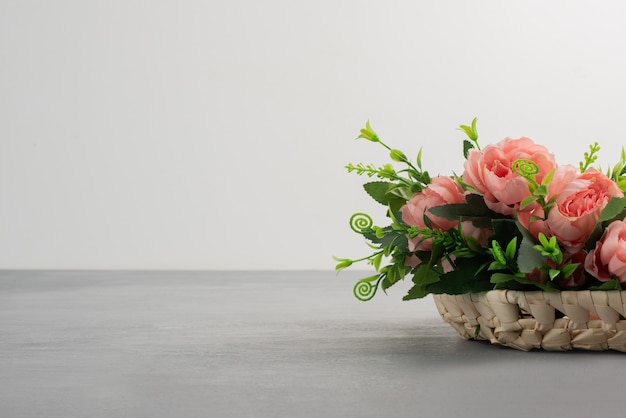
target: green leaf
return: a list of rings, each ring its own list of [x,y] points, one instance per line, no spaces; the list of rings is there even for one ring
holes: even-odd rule
[[[392,210],[388,211],[388,214],[392,221],[392,223],[391,227],[394,229],[399,229],[395,227],[397,226],[401,226],[400,230],[405,231],[405,227],[406,225],[401,221],[402,217],[402,213],[398,211],[399,212],[391,211]]]
[[[423,221],[425,225],[427,228],[432,229],[432,223],[426,214],[425,212],[423,215]]]
[[[535,189],[534,193],[537,195],[543,196],[547,196],[548,192],[548,190],[547,185],[541,185]]]
[[[494,233],[491,238],[499,243],[501,247],[507,247],[510,242],[513,238],[518,237],[521,239],[521,233],[518,228],[517,223],[512,219],[493,219],[491,223]]]
[[[415,284],[423,286],[439,281],[439,276],[434,272],[430,266],[426,264],[427,265],[420,265],[416,271],[412,279]]]
[[[550,280],[554,280],[560,273],[560,270],[554,269],[549,269],[548,275],[549,273]]]
[[[492,254],[497,262],[502,265],[506,266],[507,262],[504,252],[501,247],[497,240],[493,239],[492,242],[491,250]]]
[[[621,283],[617,280],[613,279],[603,283],[602,285],[590,287],[589,289],[592,290],[622,290]]]
[[[541,184],[546,186],[549,185],[552,180],[556,170],[554,168],[548,172],[544,177],[542,180]]]
[[[475,148],[471,141],[467,141],[469,140],[464,140],[463,143],[463,152],[464,158],[468,159],[467,158],[469,153],[469,150]]]
[[[473,237],[469,235],[468,235],[464,237],[467,244],[468,248],[475,252],[479,252],[483,249],[479,241]]]
[[[432,293],[437,294],[445,293],[450,294],[477,293],[493,289],[493,285],[490,281],[491,273],[483,269],[477,274],[481,265],[489,258],[485,257],[475,257],[473,258],[464,258],[455,260],[456,268],[452,271],[441,275],[439,281],[427,286],[427,290]]]
[[[396,277],[396,270],[390,266],[383,281],[387,283],[383,284],[383,289],[387,288],[400,279]]]
[[[401,206],[405,204],[408,199],[407,199],[398,195],[404,195],[405,191],[393,183],[381,181],[377,181],[364,184],[363,187],[368,194],[377,202],[383,205],[392,207],[391,208],[395,211],[399,210]]]
[[[616,197],[612,197],[606,206],[601,213],[599,218],[598,223],[606,221],[613,219],[621,213],[624,209],[626,205],[626,196],[621,198]]]
[[[394,196],[402,198],[402,200],[406,202],[412,198],[414,193],[411,191],[409,187],[397,185],[393,185],[395,186],[390,187],[388,191],[388,195],[390,200],[392,200]]]
[[[421,264],[417,269],[413,277],[413,281],[415,284],[408,292],[406,296],[403,297],[403,301],[415,299],[422,298],[428,295],[430,293],[426,289],[427,286],[438,281],[439,281],[439,277],[432,269],[428,264]]]
[[[517,236],[515,236],[509,243],[506,248],[505,253],[507,260],[514,260],[517,248]]]
[[[538,197],[536,196],[532,196],[532,195],[524,198],[520,203],[520,209],[523,209],[529,205],[537,201],[538,199]]]
[[[466,125],[460,125],[459,128],[460,129],[465,132],[465,133],[471,140],[472,136],[472,132],[471,127],[470,127]]]
[[[589,251],[595,247],[597,242],[601,237],[603,235],[604,229],[603,229],[601,224],[599,222],[594,228],[590,235],[585,244],[585,248],[588,252]]]
[[[422,156],[422,147],[420,147],[420,148],[417,155],[416,160],[417,167],[421,170],[422,166],[421,164]]]
[[[368,194],[376,201],[384,205],[388,205],[387,193],[389,189],[394,184],[387,182],[377,181],[364,184],[363,187]]]
[[[556,288],[549,281],[546,285],[541,283],[532,281],[528,279],[522,274],[517,274],[513,277],[515,281],[521,284],[532,286],[532,287],[541,289],[541,290],[549,292],[555,292],[559,290]],[[507,288],[511,288],[513,287],[507,284]]]
[[[375,244],[379,244],[378,248],[383,249],[384,247],[386,253],[392,251],[396,247],[402,251],[408,252],[408,240],[405,232],[396,230],[391,227],[386,227],[378,230],[376,234],[375,232],[362,234],[365,238]],[[381,229],[384,233],[382,237],[379,237]]]
[[[382,253],[380,253],[372,259],[372,264],[377,272],[379,271],[381,262],[382,260]]]
[[[547,258],[534,249],[534,241],[524,236],[520,245],[517,261],[519,271],[523,273],[531,273],[535,268],[539,268],[544,265],[547,260]]]
[[[487,268],[488,270],[488,267],[491,263],[488,261],[484,263],[476,270],[475,275],[478,276],[483,270]]]
[[[425,297],[430,293],[423,288],[423,287],[416,285],[414,285],[414,286],[410,288],[407,294],[403,297],[403,301],[407,301],[415,299],[420,299]]]
[[[507,266],[496,261],[495,261],[491,263],[488,268],[489,271],[499,270],[503,270],[507,268]]]
[[[550,243],[547,238],[545,234],[543,232],[539,232],[538,237],[540,243],[545,249],[550,248]]]
[[[468,219],[479,218],[497,218],[499,215],[489,209],[486,205],[482,196],[475,194],[468,194],[466,197],[466,203],[458,203],[436,206],[429,209],[432,214],[451,220],[457,220],[460,218]]]
[[[477,117],[472,120],[471,126],[461,125],[460,124],[459,129],[463,130],[466,134],[472,141],[476,141],[478,138],[476,129],[476,125]]]
[[[563,275],[564,279],[566,279],[572,275],[580,265],[580,263],[569,263],[561,267],[561,271]]]
[[[381,282],[381,286],[383,290],[385,290],[401,280],[403,280],[406,274],[406,272],[403,265],[396,264],[394,265],[390,265],[386,276]]]
[[[490,282],[495,284],[504,283],[514,280],[515,280],[515,275],[502,273],[493,273],[490,279]]]

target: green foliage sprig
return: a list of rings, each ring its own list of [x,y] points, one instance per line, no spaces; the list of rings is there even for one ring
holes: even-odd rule
[[[601,150],[597,142],[589,146],[589,152],[584,152],[584,161],[579,162],[579,168],[581,173],[586,171],[598,158],[597,153]]]
[[[626,152],[622,146],[620,159],[616,165],[612,169],[608,170],[607,175],[610,178],[618,185],[621,190],[626,192]]]
[[[470,149],[476,148],[476,149],[480,150],[480,146],[478,142],[478,133],[476,128],[477,118],[474,118],[472,121],[470,126],[466,125],[460,125],[459,130],[461,130],[466,134],[468,138],[463,141],[463,154],[466,159]]]

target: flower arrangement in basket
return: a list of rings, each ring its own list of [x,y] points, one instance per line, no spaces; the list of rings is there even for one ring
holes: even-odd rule
[[[392,161],[404,165],[398,170],[393,165],[347,164],[347,171],[377,179],[364,184],[365,191],[377,202],[385,206],[389,225],[375,226],[369,214],[355,213],[350,220],[350,227],[367,240],[372,254],[360,259],[336,258],[336,271],[361,261],[369,263],[377,273],[356,282],[354,295],[361,300],[370,300],[380,287],[384,291],[409,275],[413,283],[404,300],[417,299],[432,293],[441,316],[464,338],[482,339],[523,350],[538,348],[549,350],[585,349],[626,351],[626,292],[621,291],[626,283],[626,154],[623,149],[618,164],[604,171],[593,167],[600,149],[597,143],[591,145],[578,165],[557,165],[553,154],[529,138],[507,139],[480,148],[475,118],[469,126],[459,126],[468,138],[463,141],[464,167],[462,175],[432,177],[422,167],[422,149],[413,163],[404,152],[385,145],[367,122],[359,137],[387,148]]]

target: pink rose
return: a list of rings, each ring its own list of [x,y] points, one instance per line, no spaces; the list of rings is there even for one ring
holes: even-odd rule
[[[484,195],[486,205],[496,212],[506,215],[512,215],[515,207],[526,197],[530,195],[527,180],[520,176],[512,170],[512,163],[519,159],[526,159],[534,162],[539,166],[539,171],[534,178],[540,183],[546,174],[556,167],[554,156],[543,146],[536,144],[529,138],[523,137],[518,139],[507,138],[495,145],[489,145],[482,150],[473,149],[469,151],[468,158],[464,165],[465,171],[463,175],[463,180]]]
[[[546,274],[545,273],[545,272],[538,268],[534,268],[531,273],[527,273],[525,274],[525,278],[533,282],[541,284],[546,284],[548,279]]]
[[[456,181],[449,177],[442,176],[433,178],[431,183],[422,191],[417,193],[401,208],[402,218],[403,222],[410,226],[414,226],[420,229],[425,228],[424,214],[431,220],[432,228],[446,230],[457,227],[458,222],[434,215],[428,210],[433,207],[453,203],[465,203],[464,192],[460,184]],[[418,236],[409,241],[409,250],[413,251],[417,250],[428,251],[433,247],[430,239],[422,241],[422,237]]]
[[[421,260],[415,255],[405,256],[405,266],[414,267],[416,267],[421,264]]]
[[[612,197],[623,197],[623,193],[615,183],[602,173],[595,170],[588,170],[566,184],[561,192],[557,195],[556,204],[549,212],[545,222],[546,236],[555,236],[567,253],[574,253],[580,250],[589,237],[595,226],[602,211]]]
[[[622,221],[613,221],[607,228],[595,247],[587,256],[585,260],[585,270],[601,281],[607,281],[614,277],[618,279],[622,283],[626,283],[626,222]]]

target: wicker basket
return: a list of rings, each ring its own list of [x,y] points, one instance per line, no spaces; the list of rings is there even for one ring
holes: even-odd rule
[[[465,339],[489,340],[493,344],[502,345],[525,351],[540,349],[555,351],[562,351],[575,349],[590,350],[614,350],[626,352],[626,308],[626,291],[566,291],[558,292],[494,290],[475,294],[451,295],[433,295],[437,308],[444,319]]]

